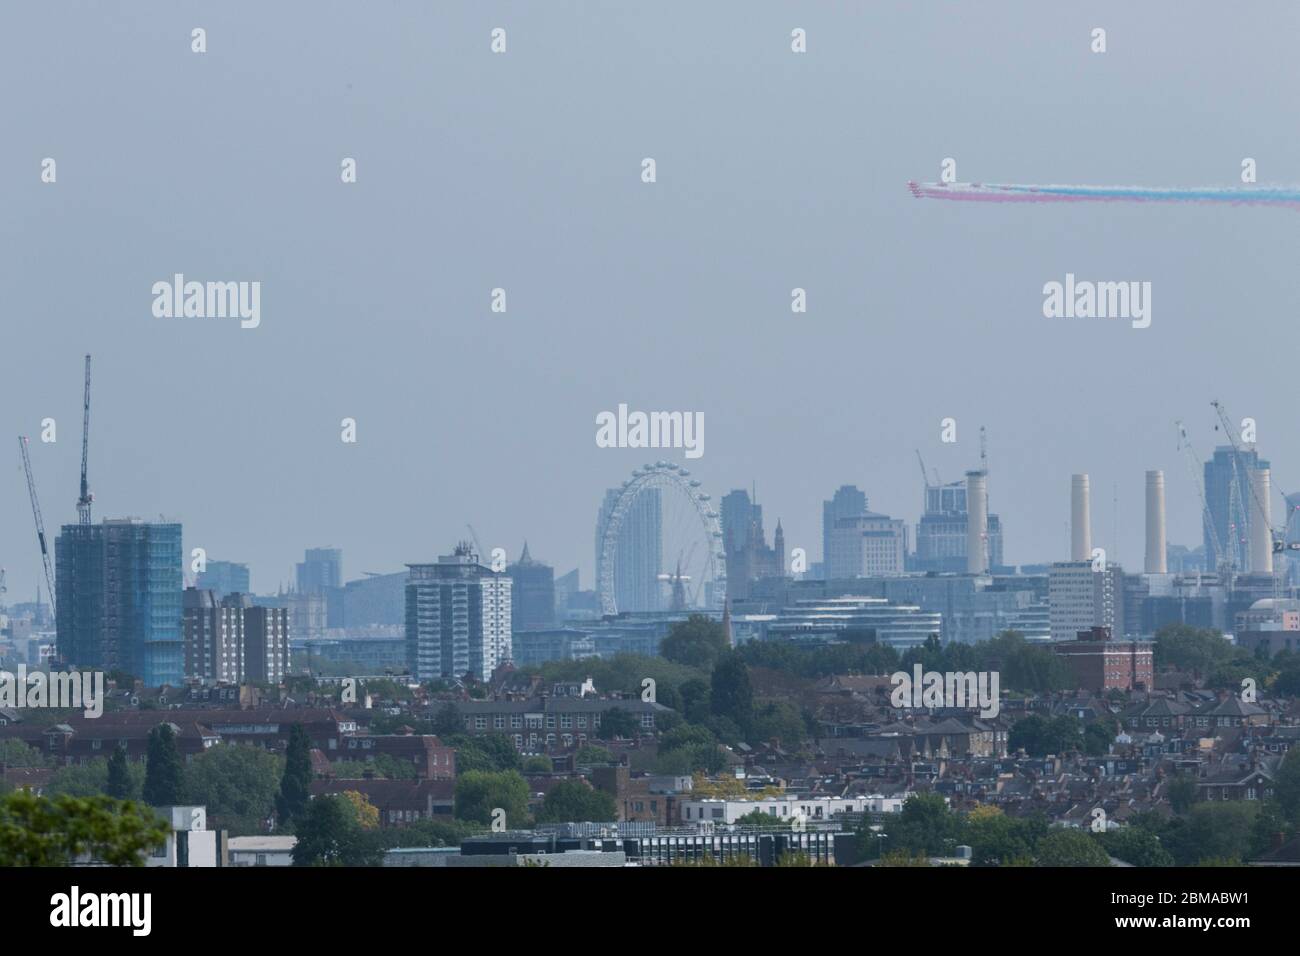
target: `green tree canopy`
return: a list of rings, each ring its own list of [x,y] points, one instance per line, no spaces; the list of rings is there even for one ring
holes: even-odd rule
[[[494,732],[474,735],[463,733],[443,737],[443,742],[456,749],[456,766],[458,773],[471,770],[492,771],[518,770],[521,766],[521,758],[511,739],[503,734]]]
[[[14,738],[7,738],[0,741],[0,765],[15,768],[42,768],[47,766],[48,762],[43,754],[20,739]]]
[[[567,822],[597,822],[614,821],[618,819],[617,806],[613,797],[604,791],[596,790],[580,780],[564,780],[554,786],[547,794],[537,817],[538,822],[556,823]]]
[[[576,753],[575,758],[577,765],[582,766],[608,765],[615,762],[614,754],[609,750],[603,747],[592,745],[586,745],[579,748]]]
[[[261,748],[234,744],[218,744],[193,759],[186,772],[186,802],[205,806],[216,827],[228,830],[233,836],[254,835],[265,832],[265,823],[274,813],[286,760]]]
[[[108,761],[105,788],[106,795],[116,799],[138,799],[140,788],[133,778],[127,757],[126,751],[122,746],[117,746]]]
[[[1038,841],[1035,856],[1035,865],[1042,867],[1107,867],[1111,865],[1107,855],[1100,842],[1087,832],[1074,829],[1054,829]]]
[[[754,694],[747,667],[742,658],[730,652],[718,656],[711,677],[710,707],[715,715],[731,719],[744,735],[748,735],[753,726],[754,708]]]
[[[641,729],[639,719],[633,714],[625,709],[615,708],[610,708],[601,713],[601,725],[597,734],[600,739],[608,740],[619,739],[635,739],[641,735]]]
[[[1108,831],[1097,836],[1109,856],[1138,867],[1166,867],[1174,865],[1173,857],[1162,845],[1157,835],[1139,827],[1129,826],[1120,829]]]
[[[1201,674],[1208,672],[1216,665],[1232,657],[1232,647],[1218,630],[1173,623],[1161,628],[1155,633],[1154,660],[1155,666],[1160,670],[1175,668]]]
[[[528,811],[529,793],[526,780],[517,771],[469,771],[459,774],[456,782],[454,800],[454,814],[457,819],[487,825],[493,823],[493,811],[498,808],[504,809],[507,829],[522,829],[532,825]]]
[[[358,818],[356,806],[346,797],[339,795],[328,795],[311,800],[297,818],[295,828],[297,839],[293,852],[294,866],[372,866],[381,863],[385,839],[380,832],[364,830]]]
[[[291,725],[285,756],[285,761],[278,794],[275,805],[280,827],[290,826],[305,811],[310,800],[310,785],[313,777],[310,756],[310,742],[305,729],[299,722]]]
[[[17,791],[0,798],[0,866],[71,866],[83,853],[112,866],[142,866],[145,854],[163,842],[167,834],[167,824],[149,807],[101,796],[84,798],[63,795],[52,798],[35,796],[26,791]]]
[[[1078,720],[1068,715],[1049,717],[1031,715],[1015,722],[1008,736],[1008,747],[1012,752],[1022,749],[1030,756],[1060,755],[1070,751],[1082,749],[1084,741]]]
[[[727,637],[721,623],[705,615],[693,614],[686,621],[674,623],[661,643],[660,654],[667,660],[708,671],[729,648]]]
[[[178,805],[183,802],[183,767],[177,747],[175,733],[171,724],[161,723],[151,731],[148,740],[143,798],[151,806],[167,806]]]

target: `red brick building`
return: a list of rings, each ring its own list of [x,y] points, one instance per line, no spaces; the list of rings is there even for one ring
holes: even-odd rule
[[[1099,692],[1115,688],[1125,690],[1153,688],[1154,676],[1153,644],[1146,642],[1115,640],[1109,628],[1095,627],[1090,630],[1077,632],[1076,640],[1059,642],[1052,645],[1052,650],[1072,669],[1076,688]]]

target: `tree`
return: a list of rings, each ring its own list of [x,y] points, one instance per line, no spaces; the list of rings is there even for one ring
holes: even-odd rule
[[[1154,662],[1158,670],[1174,668],[1191,671],[1198,676],[1231,656],[1232,647],[1217,630],[1180,624],[1172,624],[1161,628],[1155,633]]]
[[[768,829],[781,830],[790,829],[791,823],[789,818],[779,818],[760,809],[755,809],[735,819],[735,825]]]
[[[460,774],[456,781],[454,796],[454,816],[458,819],[488,825],[493,824],[493,810],[504,809],[507,828],[524,829],[531,823],[528,811],[529,794],[526,780],[517,771],[489,772],[485,771],[469,771]]]
[[[552,788],[545,797],[542,808],[537,817],[538,822],[558,823],[563,822],[600,822],[618,820],[617,806],[613,797],[605,791],[596,790],[581,780],[564,780]]]
[[[1047,718],[1037,715],[1031,715],[1018,721],[1012,726],[1008,739],[1008,747],[1012,752],[1022,749],[1031,756],[1058,755],[1083,748],[1083,740],[1078,720],[1068,715]]]
[[[607,740],[618,739],[636,739],[640,734],[640,724],[637,718],[630,712],[624,709],[610,708],[601,714],[601,725],[596,735],[601,739]]]
[[[13,768],[41,768],[47,766],[47,760],[41,752],[18,738],[8,738],[0,741],[0,766],[5,766]]]
[[[415,821],[399,828],[390,828],[392,835],[389,842],[396,846],[426,846],[430,847],[459,846],[464,839],[482,833],[485,829],[482,825],[466,821],[438,819],[434,820],[427,819]]]
[[[286,752],[284,769],[275,805],[281,827],[289,825],[304,812],[310,800],[310,786],[312,779],[310,756],[310,743],[304,727],[299,723],[291,725]]]
[[[1007,817],[997,806],[980,805],[967,814],[961,841],[972,847],[972,864],[978,866],[1004,866],[1015,860],[1032,856],[1033,847],[1046,830],[1046,823],[1035,817],[1019,818]]]
[[[1273,684],[1273,692],[1281,696],[1292,697],[1300,697],[1300,659],[1293,659],[1283,664],[1279,673]]]
[[[476,735],[462,733],[443,738],[444,743],[456,749],[456,766],[458,773],[472,770],[493,771],[518,770],[521,765],[520,757],[510,738],[501,733],[488,733]]]
[[[956,844],[959,832],[959,822],[948,808],[943,797],[937,794],[927,793],[913,795],[907,799],[897,817],[889,820],[885,827],[887,845],[890,851],[903,851],[920,853],[926,856],[947,855]]]
[[[365,795],[357,791],[342,791],[340,796],[352,805],[358,826],[363,830],[373,830],[378,828],[380,823],[379,810],[371,804]]]
[[[729,652],[719,657],[712,672],[710,700],[712,712],[716,715],[728,718],[733,721],[743,734],[748,735],[753,725],[754,710],[753,691],[747,666],[739,656]]]
[[[295,830],[297,841],[293,850],[294,866],[363,866],[376,865],[382,860],[383,844],[379,834],[364,831],[357,818],[356,806],[348,799],[338,794],[312,799],[297,819]]]
[[[1099,842],[1085,831],[1073,829],[1054,829],[1038,841],[1035,855],[1037,867],[1110,867],[1109,858]]]
[[[0,799],[0,866],[70,866],[84,854],[113,866],[142,866],[145,854],[163,842],[167,834],[167,824],[147,807],[102,796],[85,798],[64,795],[52,798],[36,796],[27,791],[16,791]]]
[[[1102,723],[1094,721],[1088,723],[1084,728],[1083,738],[1084,752],[1090,756],[1103,756],[1107,754],[1115,735]]]
[[[130,799],[134,797],[134,788],[128,765],[126,750],[119,745],[114,751],[108,762],[107,771],[106,792],[108,796],[118,799]]]
[[[1240,860],[1248,858],[1254,845],[1256,818],[1260,809],[1257,801],[1198,802],[1188,813],[1187,842],[1170,851],[1178,858],[1180,850],[1183,858],[1176,861],[1183,866],[1211,859],[1229,859]]]
[[[612,752],[606,748],[593,745],[584,745],[577,750],[575,757],[576,764],[580,766],[607,765],[615,762],[615,758]]]
[[[751,738],[756,743],[775,740],[786,750],[796,750],[800,748],[807,736],[807,728],[805,720],[795,705],[787,701],[770,701],[757,708],[752,725]]]
[[[550,758],[542,755],[529,756],[524,762],[523,767],[523,773],[528,774],[547,774],[553,771],[553,763]]]
[[[1198,795],[1198,788],[1195,778],[1188,774],[1179,773],[1170,779],[1166,789],[1166,794],[1175,813],[1184,814],[1191,808]]]
[[[432,730],[435,735],[443,737],[464,733],[465,727],[464,722],[455,703],[449,702],[439,709],[432,722]]]
[[[686,621],[674,623],[660,645],[660,655],[670,661],[706,670],[711,669],[718,658],[729,649],[728,640],[721,624],[705,615],[693,614]]]
[[[216,827],[230,831],[232,836],[254,835],[266,832],[265,822],[275,813],[277,793],[282,786],[285,759],[260,748],[233,744],[218,744],[193,759],[186,772],[186,802],[205,806]]]
[[[1253,859],[1281,846],[1286,839],[1287,823],[1285,816],[1277,799],[1263,801],[1253,825],[1249,858]]]
[[[718,747],[717,739],[709,729],[689,724],[683,724],[661,735],[656,763],[657,772],[665,774],[683,774],[696,772],[717,773],[725,764],[725,759]]]
[[[1174,865],[1173,857],[1161,844],[1159,838],[1148,830],[1132,826],[1128,826],[1121,829],[1108,831],[1097,836],[1108,855],[1137,867],[1166,867]]]
[[[702,723],[712,712],[710,696],[711,690],[709,682],[701,679],[693,679],[685,682],[679,687],[679,694],[681,705],[681,712],[687,721],[694,723]]]
[[[167,806],[178,805],[183,802],[183,766],[177,749],[175,731],[171,723],[162,723],[155,727],[149,734],[143,795],[145,802],[153,806]]]
[[[1282,813],[1293,826],[1300,826],[1300,749],[1292,748],[1286,755],[1277,770],[1274,786],[1277,803]]]

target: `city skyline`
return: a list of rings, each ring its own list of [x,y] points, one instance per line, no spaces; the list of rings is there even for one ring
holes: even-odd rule
[[[1144,522],[1145,488],[1128,489],[1128,501],[1120,493],[1118,513],[1114,508],[1114,498],[1106,492],[1108,488],[1093,480],[1091,495],[1091,536],[1093,543],[1106,548],[1109,561],[1119,564],[1131,571],[1141,570],[1145,537]],[[393,573],[406,564],[430,560],[426,555],[466,537],[466,525],[453,516],[442,521],[449,526],[443,544],[434,542],[418,555],[390,556],[368,564],[363,560],[347,558],[352,549],[334,545],[329,529],[325,528],[311,540],[330,542],[326,548],[309,544],[285,543],[276,546],[276,551],[287,550],[301,558],[304,553],[332,551],[342,552],[346,561],[358,560],[358,564],[366,564],[365,573]],[[1027,556],[1024,546],[1018,543],[1019,512],[1003,506],[1002,512],[1012,519],[1008,535],[1010,546],[1006,566],[1040,565],[1070,559],[1070,493],[1067,474],[1056,517],[1060,528],[1061,546],[1051,553]],[[231,564],[246,565],[249,571],[251,592],[265,594],[297,589],[296,576],[301,573],[302,561],[292,557],[286,562],[287,570],[281,573],[268,572],[239,552],[214,554],[205,547],[207,562],[218,565]],[[837,487],[858,486],[865,494],[871,511],[905,523],[907,531],[907,555],[915,554],[917,546],[916,528],[924,512],[924,496],[927,488],[935,489],[935,474],[939,475],[945,484],[960,479],[961,471],[943,472],[933,465],[924,485],[915,482],[923,504],[902,507],[877,506],[877,498],[869,489],[853,482],[845,482]],[[782,509],[772,509],[770,513],[786,527],[814,526],[817,533],[797,540],[787,535],[788,548],[784,558],[785,571],[789,574],[790,548],[803,547],[810,563],[824,562],[822,534],[822,515],[810,520],[807,513],[813,513],[833,495],[834,487],[828,486],[821,499],[807,508],[789,509],[790,519]],[[39,555],[34,529],[29,532],[31,541],[27,549],[36,566],[32,569],[23,568],[23,554],[5,564],[8,577],[10,603],[26,602],[35,592],[34,586],[40,574]],[[1201,525],[1201,505],[1198,490],[1192,485],[1182,453],[1176,453],[1164,470],[1165,474],[1166,486],[1174,489],[1167,497],[1167,512],[1174,515],[1186,510],[1178,504],[1180,483],[1195,499],[1197,524]],[[598,585],[594,564],[584,565],[583,561],[555,557],[554,549],[543,543],[535,559],[550,565],[560,574],[578,568],[584,590],[595,590]],[[1202,546],[1203,526],[1182,533],[1174,520],[1169,520],[1168,546],[1186,546],[1190,551]],[[1286,529],[1285,491],[1274,481],[1270,498],[1272,506],[1272,526],[1278,530]],[[501,544],[482,542],[484,551],[480,556],[486,564],[494,547],[504,547],[509,562],[513,563],[521,556],[513,550],[511,538],[525,543],[528,535],[508,533]],[[183,516],[164,516],[159,513],[158,519],[179,523],[185,530],[182,563],[189,581],[190,552],[193,547],[204,547],[190,540],[193,534]],[[103,520],[148,519],[137,513],[118,514],[105,506],[102,496],[97,496],[94,523],[99,525]],[[759,482],[752,481],[721,491],[716,491],[705,484],[704,488],[716,502],[733,491],[746,491],[746,487],[758,487]],[[1113,551],[1111,545],[1117,514],[1121,517],[1120,540],[1129,543],[1131,553]],[[43,511],[50,513],[56,509],[46,503],[48,482],[42,482],[38,474],[37,480]],[[342,566],[343,580],[360,580],[364,576],[361,568]],[[990,469],[990,502],[997,501],[997,472]],[[1222,461],[1225,451],[1231,452],[1231,445],[1205,446]],[[1203,470],[1214,456],[1202,454],[1192,443]],[[36,450],[46,446],[33,440],[33,468],[40,472]],[[1262,455],[1255,446],[1241,446],[1244,456]],[[17,588],[26,577],[30,578],[31,594],[26,594]],[[255,539],[248,551],[264,550],[268,545]],[[951,454],[937,459],[932,448],[925,459],[926,463],[949,458]],[[760,494],[754,501],[762,507],[773,508]],[[364,541],[359,549],[363,553],[374,553],[374,547],[366,547]],[[22,542],[17,542],[9,551],[22,552]],[[94,449],[92,443],[92,477],[97,475],[94,466]],[[643,453],[661,454],[663,450],[639,450]],[[30,508],[26,508],[27,524],[31,524]],[[493,523],[481,521],[482,526],[493,527]],[[936,449],[942,449],[942,442],[935,442]],[[637,468],[653,463],[643,461]],[[1215,429],[1210,435],[1222,435]],[[698,469],[700,462],[690,462]]]

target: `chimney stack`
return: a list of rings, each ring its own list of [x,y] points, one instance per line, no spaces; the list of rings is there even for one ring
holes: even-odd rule
[[[1145,572],[1152,574],[1163,574],[1167,572],[1166,551],[1166,527],[1164,477],[1162,470],[1146,471],[1146,545]]]
[[[982,574],[988,571],[987,527],[987,472],[983,470],[975,470],[966,472],[967,492],[967,574]]]
[[[1272,574],[1273,564],[1270,503],[1271,481],[1270,469],[1257,467],[1250,472],[1251,489],[1249,533],[1250,572],[1256,574]]]
[[[1072,478],[1071,505],[1071,561],[1092,561],[1092,547],[1090,531],[1090,487],[1088,474],[1074,474]]]

